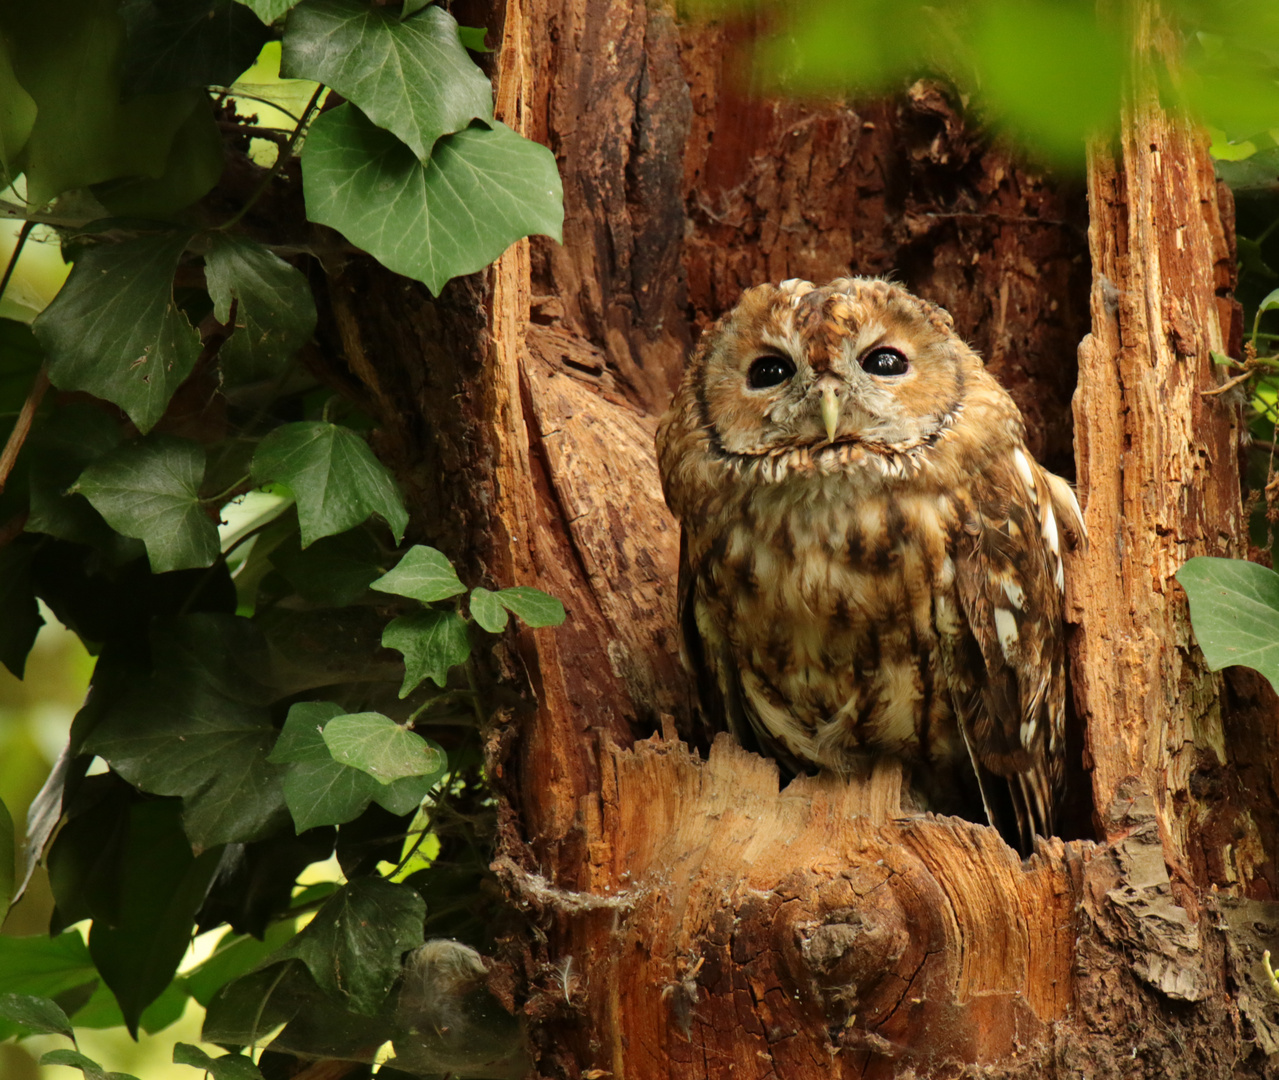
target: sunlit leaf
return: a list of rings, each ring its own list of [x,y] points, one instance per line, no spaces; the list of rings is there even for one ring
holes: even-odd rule
[[[214,1080],[262,1080],[262,1074],[251,1058],[230,1052],[213,1058],[198,1047],[188,1043],[177,1042],[173,1050],[173,1062],[196,1067],[211,1075]]]
[[[1279,692],[1279,574],[1265,567],[1239,559],[1197,557],[1189,560],[1175,575],[1189,597],[1191,621],[1196,639],[1212,671],[1240,664],[1258,670]]]
[[[507,610],[499,600],[496,594],[482,587],[477,587],[471,591],[469,599],[469,610],[472,618],[484,629],[493,633],[498,633],[505,629],[509,618]]]
[[[175,390],[191,371],[200,350],[200,337],[173,300],[173,276],[190,236],[186,233],[173,233],[114,244],[103,244],[82,253],[60,292],[32,326],[49,359],[49,378],[61,390],[81,390],[117,404],[144,433],[161,418]]]
[[[322,537],[346,531],[376,513],[385,520],[398,544],[409,519],[394,479],[360,436],[350,429],[325,422],[296,422],[276,428],[260,444],[253,459],[252,474],[258,484],[277,482],[287,486],[297,501],[303,548]]]
[[[298,832],[320,825],[341,824],[354,819],[367,807],[379,785],[371,775],[334,759],[325,742],[323,730],[328,722],[346,712],[341,706],[326,702],[305,702],[292,705],[278,740],[268,760],[284,768],[283,787],[286,801]]]
[[[40,1058],[40,1066],[59,1065],[80,1069],[86,1080],[138,1080],[130,1074],[114,1072],[108,1074],[100,1064],[78,1051],[60,1049],[47,1052]]]
[[[315,330],[316,312],[312,291],[301,272],[253,240],[226,232],[217,234],[206,256],[206,276],[216,318],[223,323],[230,321],[232,304],[235,300],[235,329],[222,346],[219,355],[225,378],[234,383],[276,376]]]
[[[210,566],[221,553],[217,528],[201,503],[198,492],[205,470],[205,452],[200,443],[163,434],[153,434],[117,447],[84,471],[71,491],[84,495],[112,528],[121,534],[143,540],[153,573]]]
[[[308,218],[334,228],[392,270],[421,281],[437,295],[449,279],[484,268],[520,237],[540,232],[559,241],[563,219],[562,186],[552,153],[497,122],[492,128],[477,126],[440,138],[424,166],[409,147],[365,118],[353,105],[345,104],[322,114],[312,126],[301,156]]]
[[[427,161],[439,136],[464,129],[474,119],[488,120],[492,115],[492,88],[488,77],[474,64],[461,42],[456,21],[443,7],[433,4],[409,18],[400,19],[393,9],[371,6],[358,0],[305,0],[291,11],[283,39],[282,74],[286,77],[310,79],[331,87],[357,106],[375,125],[392,133],[422,161]]]
[[[437,549],[424,545],[414,545],[392,570],[378,578],[371,586],[375,590],[416,599],[424,603],[446,599],[464,592],[465,588],[448,559]]]
[[[61,1007],[49,998],[27,994],[0,993],[0,1017],[31,1033],[58,1034],[73,1038],[71,1022]]]
[[[409,614],[395,619],[387,625],[382,638],[382,645],[400,652],[404,655],[405,675],[400,692],[401,699],[406,696],[428,676],[441,688],[446,684],[449,669],[469,659],[470,647],[465,621],[457,612],[432,610]]]
[[[436,776],[442,774],[446,765],[445,755],[420,736],[402,727],[382,714],[369,712],[334,717],[323,728],[323,740],[335,760],[365,773],[383,785],[407,777]]]
[[[561,625],[566,617],[565,609],[559,600],[538,589],[525,586],[516,586],[498,591],[495,595],[497,601],[531,627],[535,628]]]

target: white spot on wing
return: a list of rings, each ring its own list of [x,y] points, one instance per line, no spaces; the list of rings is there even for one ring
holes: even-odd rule
[[[1045,506],[1042,521],[1042,531],[1045,539],[1054,555],[1060,555],[1059,534],[1055,516],[1050,506]]]
[[[1013,458],[1016,469],[1023,480],[1032,499],[1037,503],[1034,477],[1029,460],[1021,448],[1015,448],[1013,452]]]
[[[1023,721],[1020,727],[1020,738],[1023,746],[1030,747],[1037,731],[1037,720],[1034,718]]]
[[[1020,584],[1010,578],[1004,578],[1002,584],[1003,592],[1013,607],[1020,611],[1024,609],[1025,598],[1024,591]]]
[[[1013,651],[1018,642],[1019,636],[1015,617],[1010,610],[1003,608],[994,608],[994,615],[995,626],[1001,649],[1007,659],[1011,660]]]
[[[944,588],[949,588],[953,583],[955,579],[956,568],[951,557],[947,554],[942,561],[937,581],[939,587]]]

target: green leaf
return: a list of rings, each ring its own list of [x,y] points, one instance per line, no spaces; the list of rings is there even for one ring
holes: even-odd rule
[[[60,1034],[75,1040],[70,1020],[60,1006],[49,998],[27,994],[0,993],[0,1016],[31,1033],[50,1034]]]
[[[424,603],[446,599],[466,591],[448,559],[438,550],[425,545],[415,545],[406,552],[396,567],[376,580],[371,587],[375,590],[416,599]]]
[[[406,729],[380,713],[366,712],[335,717],[324,726],[322,737],[334,760],[368,774],[382,785],[404,777],[440,776],[447,765],[445,754],[417,734]]]
[[[302,550],[296,530],[281,542],[270,555],[270,562],[306,601],[325,606],[346,607],[360,598],[381,574],[382,553],[367,529],[356,529],[323,538]]]
[[[299,348],[309,340],[316,326],[316,312],[312,291],[302,273],[255,241],[230,233],[217,233],[206,257],[206,277],[216,320],[225,324],[231,320],[231,305],[235,302],[235,330],[220,349],[219,356],[225,378],[234,383],[270,378],[280,373]]]
[[[1111,130],[1117,125],[1125,66],[1124,39],[1118,31],[1100,23],[1094,9],[1081,5],[1005,2],[985,3],[969,40],[981,73],[981,96],[987,107],[1032,145],[1063,162],[1082,165],[1085,138]]]
[[[276,954],[276,959],[296,958],[305,964],[318,985],[332,996],[342,999],[353,1012],[372,1016],[383,1002],[401,972],[401,954],[421,944],[425,906],[420,896],[411,888],[373,877],[354,879],[326,902],[309,924],[294,939]]]
[[[4,47],[0,45],[0,178],[6,185],[16,175],[15,160],[24,148],[33,129],[37,113],[35,102],[18,81],[8,53]]]
[[[210,101],[206,99],[175,132],[165,166],[157,176],[123,177],[98,183],[91,187],[92,195],[113,215],[158,219],[171,217],[206,194],[219,180],[225,163],[223,141],[214,120]]]
[[[182,796],[185,828],[193,846],[200,850],[224,843],[251,841],[269,836],[279,828],[286,813],[280,768],[266,761],[277,736],[265,703],[275,696],[256,667],[266,662],[265,644],[252,622],[227,615],[199,614],[156,625],[152,638],[154,673],[111,707],[84,743],[84,751],[99,755],[134,786],[152,794]]]
[[[562,184],[551,152],[496,122],[492,128],[474,127],[440,138],[425,166],[398,138],[372,124],[353,106],[345,104],[320,115],[311,128],[302,153],[304,192],[308,218],[336,229],[391,270],[421,281],[437,296],[448,279],[484,268],[520,237],[539,232],[559,241],[563,217]]]
[[[143,540],[153,573],[210,566],[221,554],[217,528],[201,504],[198,493],[205,469],[204,447],[194,441],[156,433],[118,447],[83,472],[71,491],[84,495],[112,528],[124,535]]]
[[[1279,573],[1245,560],[1197,557],[1189,560],[1175,575],[1189,597],[1191,621],[1196,639],[1211,670],[1237,665],[1247,666],[1261,672],[1279,692]]]
[[[175,800],[155,800],[134,803],[129,810],[127,834],[113,920],[95,919],[88,943],[95,965],[119,1003],[129,1032],[136,1037],[138,1022],[145,1008],[167,988],[190,943],[196,914],[217,871],[222,851],[214,848],[195,858],[183,829],[180,808]]]
[[[126,0],[119,8],[127,30],[127,44],[123,63],[126,97],[209,85],[226,86],[252,65],[270,32],[250,8],[228,0]]]
[[[0,951],[0,993],[28,994],[51,998],[98,980],[98,975],[84,941],[77,930],[69,930],[53,937],[42,934],[26,937],[7,936],[3,937],[4,947]],[[0,1026],[0,1037],[6,1038],[14,1032]]]
[[[138,540],[123,537],[111,528],[83,495],[68,491],[88,466],[104,457],[121,443],[120,424],[100,408],[85,402],[74,402],[58,408],[32,431],[28,445],[31,452],[30,486],[30,510],[26,531],[46,534],[97,548],[106,554],[110,563],[118,565],[142,554],[144,549]]]
[[[283,39],[282,73],[285,77],[309,79],[328,85],[357,106],[377,126],[390,132],[425,163],[440,136],[465,129],[473,119],[488,120],[492,115],[492,88],[488,78],[471,60],[460,39],[456,20],[443,8],[435,4],[405,20],[358,0],[305,0],[291,11]]]
[[[374,777],[333,759],[321,732],[328,722],[346,712],[341,706],[326,702],[306,702],[292,705],[278,741],[267,760],[285,767],[283,787],[286,802],[298,833],[315,826],[342,824],[359,816],[369,804],[379,784]]]
[[[497,601],[531,627],[539,627],[556,626],[562,624],[566,616],[565,609],[559,600],[538,589],[525,586],[517,586],[501,590],[495,594]]]
[[[1257,311],[1258,315],[1263,314],[1268,311],[1279,308],[1279,289],[1275,289],[1265,296],[1258,306]]]
[[[0,413],[16,415],[23,405],[45,358],[28,325],[13,319],[0,318]],[[0,127],[3,122],[3,98],[0,94]]]
[[[63,1065],[81,1070],[86,1080],[138,1080],[129,1074],[119,1073],[106,1073],[102,1066],[92,1059],[77,1051],[60,1049],[45,1053],[40,1059],[40,1066]]]
[[[1215,161],[1215,170],[1218,177],[1234,190],[1263,190],[1272,189],[1279,185],[1279,146],[1267,148],[1239,161],[1219,160]]]
[[[299,422],[280,426],[264,438],[253,457],[252,474],[256,483],[278,482],[288,487],[297,501],[303,548],[324,536],[347,531],[376,512],[387,522],[397,543],[401,540],[408,517],[392,474],[380,463],[360,436],[348,428],[324,422]]]
[[[204,109],[206,126],[214,126],[206,94],[197,89],[123,99],[121,89],[125,29],[114,0],[62,0],[53,19],[41,4],[0,4],[0,30],[7,39],[16,79],[38,107],[29,138],[10,167],[26,174],[28,201],[37,208],[63,192],[122,177],[160,177],[168,165],[175,135],[195,110]]]
[[[485,630],[492,633],[499,633],[505,629],[509,616],[496,594],[482,587],[477,587],[470,592],[469,607],[471,617]]]
[[[391,620],[383,633],[382,644],[404,654],[405,674],[399,697],[404,698],[428,676],[440,687],[445,686],[449,670],[469,659],[470,647],[465,621],[458,613],[432,610],[414,613]]]
[[[470,51],[485,54],[493,52],[485,43],[487,29],[483,27],[468,27],[458,26],[459,37],[464,47]]]
[[[298,0],[239,0],[247,7],[255,13],[263,23],[272,24],[288,12]]]
[[[193,1066],[203,1070],[217,1080],[262,1080],[262,1074],[251,1058],[233,1053],[229,1053],[212,1058],[198,1047],[188,1043],[177,1042],[173,1048],[173,1063]]]
[[[16,850],[13,820],[4,802],[0,799],[0,923],[2,925],[15,893],[16,881]]]
[[[160,420],[173,393],[190,372],[200,352],[200,337],[173,300],[173,276],[190,236],[186,232],[99,246],[83,253],[57,296],[33,324],[34,333],[49,357],[49,378],[61,390],[81,390],[116,404],[126,412],[143,433]]]
[[[293,937],[296,928],[294,919],[286,919],[270,926],[260,941],[250,935],[229,930],[222,936],[210,957],[186,974],[185,983],[191,997],[206,1008],[218,990],[236,978],[253,969],[269,955]]]
[[[16,677],[23,678],[26,658],[44,621],[40,614],[31,574],[32,548],[26,543],[11,542],[0,548],[0,662]],[[0,866],[0,899],[3,895],[3,868]],[[0,859],[4,845],[0,842]],[[0,914],[5,906],[0,903]]]

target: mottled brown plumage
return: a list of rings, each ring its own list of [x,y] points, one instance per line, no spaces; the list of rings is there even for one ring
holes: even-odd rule
[[[1038,466],[1025,449],[1023,421],[1013,401],[956,334],[946,312],[885,281],[842,278],[820,288],[798,280],[753,288],[701,340],[657,436],[666,499],[682,524],[680,611],[686,651],[707,717],[795,771],[824,767],[851,774],[876,756],[895,755],[909,766],[916,798],[931,809],[953,813],[980,806],[1011,841],[1028,851],[1034,833],[1051,836],[1063,776],[1065,685],[1062,619],[1063,545],[1084,531],[1070,486]]]

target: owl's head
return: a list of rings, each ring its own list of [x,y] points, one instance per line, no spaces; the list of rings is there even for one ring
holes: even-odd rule
[[[954,334],[948,313],[890,283],[877,279],[845,278],[820,287],[799,280],[755,287],[744,293],[737,307],[708,333],[692,360],[681,392],[695,391],[703,421],[722,450],[734,455],[772,455],[792,449],[859,443],[877,450],[903,450],[920,445],[952,421],[964,395],[965,380],[984,369],[975,354]]]

